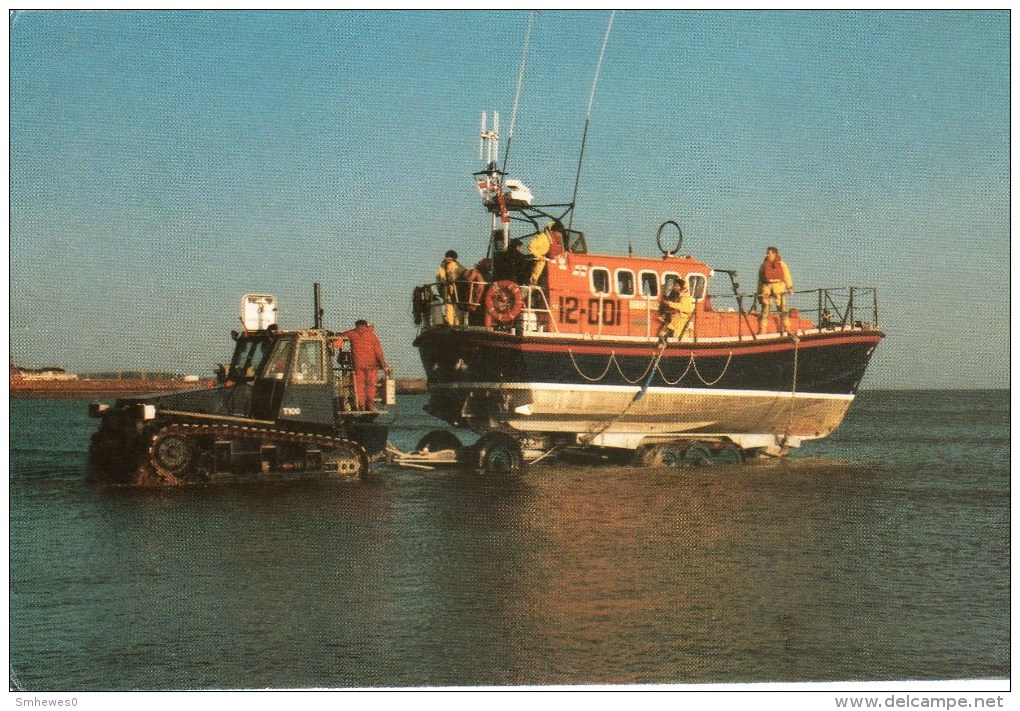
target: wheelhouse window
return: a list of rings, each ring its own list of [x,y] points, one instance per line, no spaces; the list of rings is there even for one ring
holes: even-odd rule
[[[658,273],[651,271],[640,271],[640,295],[649,298],[656,298],[659,293]]]
[[[587,253],[587,248],[585,236],[583,232],[568,230],[565,236],[565,244],[567,251],[574,253]]]
[[[679,274],[675,272],[667,272],[663,274],[662,285],[663,283],[663,292],[668,293],[672,287],[673,282],[679,279]]]
[[[320,383],[325,382],[325,373],[324,342],[316,340],[306,340],[299,344],[294,377],[295,381],[306,383]]]
[[[635,292],[635,288],[634,273],[630,270],[621,269],[616,271],[616,288],[617,294],[623,297],[632,297]]]
[[[687,287],[693,299],[700,300],[704,298],[706,293],[707,280],[705,275],[697,273],[691,273],[687,275]]]
[[[596,267],[590,270],[591,289],[593,293],[600,294],[609,294],[611,286],[610,273],[608,269]]]

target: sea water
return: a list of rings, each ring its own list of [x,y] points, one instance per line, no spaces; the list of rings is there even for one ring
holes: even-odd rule
[[[10,645],[12,685],[25,690],[225,689],[1009,678],[1009,391],[862,392],[839,430],[780,461],[754,465],[645,470],[617,464],[540,463],[519,476],[490,476],[460,471],[382,470],[367,480],[323,479],[262,485],[214,485],[162,490],[101,490],[84,484],[86,449],[95,424],[81,400],[12,400],[10,439]],[[392,443],[406,451],[438,423],[421,412],[422,396],[405,396],[390,414]]]

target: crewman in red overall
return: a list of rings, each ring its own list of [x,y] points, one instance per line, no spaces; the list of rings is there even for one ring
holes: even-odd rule
[[[375,403],[378,375],[377,370],[382,369],[389,378],[392,372],[386,361],[381,345],[371,325],[363,319],[355,321],[355,328],[338,334],[337,339],[345,339],[350,342],[354,372],[355,397],[358,409],[364,411],[375,410]],[[338,343],[334,341],[334,348],[338,349],[342,344],[342,340]]]
[[[770,245],[766,252],[765,258],[759,270],[759,297],[762,305],[762,309],[759,319],[759,333],[764,333],[769,314],[771,301],[775,299],[777,308],[782,318],[783,331],[796,337],[791,331],[791,325],[787,305],[787,294],[792,293],[793,287],[792,277],[786,264],[782,259],[776,247]]]

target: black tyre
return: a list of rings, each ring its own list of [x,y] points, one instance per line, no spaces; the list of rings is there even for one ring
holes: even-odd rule
[[[722,465],[735,465],[743,463],[744,459],[743,453],[741,449],[735,445],[728,444],[715,453],[714,458],[715,462]]]
[[[415,450],[417,452],[435,452],[445,450],[452,450],[457,451],[461,449],[463,445],[455,434],[448,430],[435,430],[430,432],[420,439]]]
[[[683,450],[678,446],[670,444],[659,445],[658,460],[660,466],[669,467],[676,467],[683,466],[686,462]]]
[[[519,443],[510,436],[500,433],[487,433],[475,445],[476,458],[475,459],[477,468],[484,471],[495,472],[509,472],[518,471],[523,468],[523,455]]]
[[[684,464],[688,466],[706,466],[712,464],[712,451],[708,446],[700,442],[695,442],[686,449],[683,456]]]
[[[634,452],[632,458],[632,465],[645,468],[658,466],[658,448],[654,445],[641,445]]]

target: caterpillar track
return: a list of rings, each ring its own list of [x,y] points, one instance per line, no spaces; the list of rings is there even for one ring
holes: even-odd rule
[[[348,476],[364,476],[369,470],[368,455],[361,446],[345,438],[283,430],[278,428],[221,424],[174,423],[160,428],[150,437],[146,465],[155,476],[157,485],[173,485],[204,482],[215,479],[268,478],[296,473],[318,472]],[[141,486],[147,482],[135,482]]]
[[[109,485],[140,486],[174,486],[214,482],[272,480],[310,474],[337,475],[347,477],[362,477],[370,472],[369,458],[365,449],[355,442],[341,437],[290,431],[272,427],[245,426],[217,423],[171,423],[134,438],[112,439],[99,432],[93,439],[90,461],[91,481]]]

